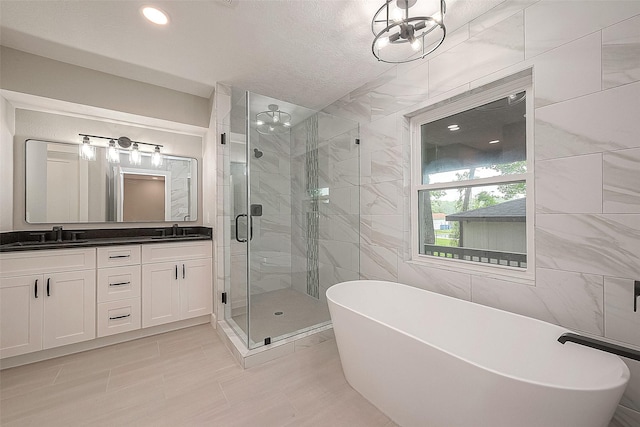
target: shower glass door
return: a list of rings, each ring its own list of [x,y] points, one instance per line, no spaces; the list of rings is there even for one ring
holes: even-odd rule
[[[247,189],[248,181],[247,177],[248,169],[246,153],[247,149],[246,124],[246,97],[243,91],[242,96],[232,97],[232,103],[230,112],[223,120],[222,126],[225,132],[225,143],[219,151],[219,165],[223,171],[224,213],[224,234],[223,238],[224,252],[224,279],[226,298],[224,318],[248,348],[248,299],[247,295],[248,283],[247,273],[248,269],[246,235]]]
[[[330,320],[325,294],[327,288],[338,282],[359,279],[359,161],[358,128],[355,122],[254,93],[244,93],[244,105],[246,109],[244,139],[236,134],[236,148],[232,139],[230,150],[230,173],[233,189],[229,202],[234,208],[230,224],[231,236],[231,291],[232,299],[237,298],[227,317],[245,339],[250,349],[328,324]],[[238,101],[232,105],[242,106],[241,94],[235,94]],[[234,277],[241,274],[242,268],[246,268],[244,277]]]

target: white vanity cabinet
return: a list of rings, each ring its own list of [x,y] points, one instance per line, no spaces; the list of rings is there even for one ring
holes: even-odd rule
[[[212,245],[210,240],[201,242],[188,242],[153,244],[142,245],[142,327],[148,327],[167,323],[212,313]]]
[[[95,315],[96,281],[95,277],[96,255],[95,248],[81,249],[47,250],[4,253],[0,254],[0,357],[8,357],[79,342],[95,338]]]
[[[97,336],[101,337],[134,330],[141,328],[141,245],[128,245],[126,246],[117,246],[101,247],[97,249]]]

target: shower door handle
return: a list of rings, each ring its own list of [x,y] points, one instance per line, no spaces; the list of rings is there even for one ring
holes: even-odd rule
[[[245,217],[249,218],[250,231],[250,235],[249,239],[250,241],[253,237],[253,224],[252,217],[250,217],[246,214],[240,214],[235,217],[235,237],[238,242],[243,243],[247,242],[247,239],[241,239],[239,236],[239,220],[241,217]]]

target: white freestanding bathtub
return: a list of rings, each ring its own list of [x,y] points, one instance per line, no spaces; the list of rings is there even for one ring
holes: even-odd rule
[[[556,339],[568,330],[545,322],[396,283],[380,281],[354,281],[337,284],[327,290],[327,297],[344,374],[350,385],[402,427],[607,427],[630,377],[629,370],[619,357],[573,343],[560,344]]]

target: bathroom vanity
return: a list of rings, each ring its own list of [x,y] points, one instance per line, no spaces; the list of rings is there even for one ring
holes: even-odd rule
[[[166,228],[108,229],[38,232],[20,232],[2,233],[0,248],[0,358],[11,357],[201,316],[212,314],[212,229],[204,227],[183,228],[175,226]]]

